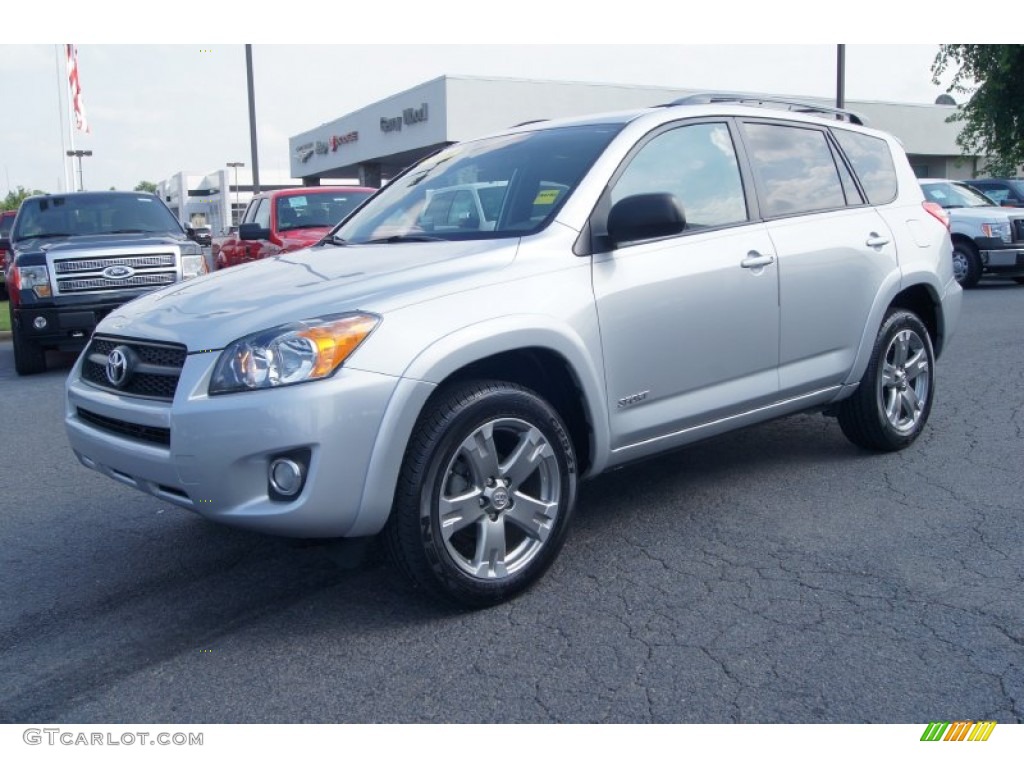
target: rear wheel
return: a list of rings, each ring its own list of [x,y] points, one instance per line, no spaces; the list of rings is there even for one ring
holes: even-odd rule
[[[383,536],[391,558],[415,584],[435,595],[473,608],[497,604],[523,591],[545,572],[562,547],[575,498],[577,478],[571,441],[559,416],[547,402],[531,391],[508,382],[482,381],[458,384],[438,394],[422,414],[406,452],[393,510]]]
[[[854,395],[839,404],[839,424],[847,438],[857,445],[870,450],[893,451],[906,447],[920,435],[929,416],[934,394],[934,355],[930,336],[925,326],[914,313],[897,308],[887,316],[878,333],[870,362]]]
[[[9,313],[11,322],[13,347],[16,372],[20,375],[31,375],[45,372],[46,368],[45,350],[37,344],[24,338],[22,333],[15,323],[13,309],[9,307]]]
[[[958,241],[953,243],[953,266],[955,279],[964,288],[974,287],[980,280],[983,269],[979,253],[972,243],[962,241]]]

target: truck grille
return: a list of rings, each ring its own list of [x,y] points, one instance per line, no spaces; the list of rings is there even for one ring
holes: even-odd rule
[[[83,379],[91,385],[111,392],[167,401],[173,400],[180,374],[187,356],[187,350],[183,345],[157,343],[103,336],[94,336],[85,351],[82,372]],[[109,354],[117,347],[127,348],[132,364],[127,378],[121,387],[114,386],[108,378],[106,368]]]
[[[174,283],[178,280],[177,255],[174,251],[151,253],[131,253],[107,256],[93,255],[78,258],[54,259],[53,266],[57,294],[112,291],[130,289],[153,289]],[[104,274],[113,267],[118,267],[121,275]]]
[[[81,408],[77,408],[77,414],[80,419],[101,430],[122,436],[142,441],[166,446],[170,446],[170,430],[165,428],[151,427],[108,417]]]

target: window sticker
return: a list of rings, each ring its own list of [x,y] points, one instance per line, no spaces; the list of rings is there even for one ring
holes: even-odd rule
[[[291,208],[303,208],[307,206],[307,200],[305,196],[293,196],[287,198],[288,204]]]
[[[533,205],[548,205],[552,204],[557,200],[560,190],[548,189],[550,190],[543,190],[539,191],[534,201]]]

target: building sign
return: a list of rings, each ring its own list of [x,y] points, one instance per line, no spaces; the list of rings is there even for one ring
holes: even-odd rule
[[[419,108],[405,108],[400,116],[380,118],[380,127],[382,132],[389,133],[402,130],[403,125],[408,126],[428,120],[428,104],[424,102]]]
[[[313,155],[315,146],[313,142],[309,142],[296,147],[295,155],[298,160],[303,163],[306,163]]]
[[[359,137],[358,131],[352,131],[343,135],[333,135],[329,138],[330,150],[335,153],[341,145],[357,142]]]

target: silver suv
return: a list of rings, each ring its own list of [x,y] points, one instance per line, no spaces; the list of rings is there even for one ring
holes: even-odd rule
[[[381,533],[394,561],[420,588],[472,607],[497,603],[525,589],[552,563],[565,539],[580,481],[616,466],[770,418],[814,409],[832,414],[855,445],[890,452],[910,445],[924,429],[933,402],[935,362],[951,336],[960,311],[961,291],[953,276],[950,235],[941,217],[928,208],[899,143],[851,115],[788,103],[750,104],[738,99],[694,98],[644,110],[530,124],[445,148],[399,175],[315,247],[208,276],[140,298],[105,319],[67,379],[66,426],[73,450],[86,467],[219,522],[291,536],[366,536]],[[441,191],[487,188],[486,215],[440,210]]]

